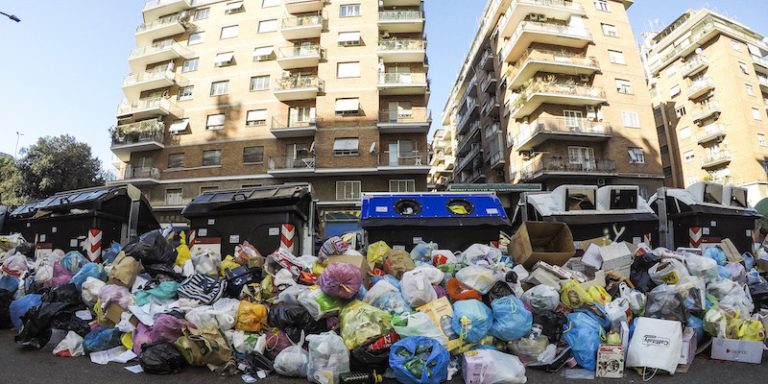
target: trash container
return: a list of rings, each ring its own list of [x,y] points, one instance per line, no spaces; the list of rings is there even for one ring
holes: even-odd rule
[[[436,243],[439,248],[460,251],[475,243],[487,244],[499,241],[501,231],[509,233],[510,224],[500,201],[494,193],[369,193],[362,196],[361,217],[361,227],[366,233],[368,243],[384,241],[391,246],[402,246],[409,250],[420,241]]]
[[[125,243],[140,234],[160,227],[151,210],[149,203],[137,188],[131,185],[124,186],[101,187],[61,192],[37,202],[20,206],[9,215],[6,230],[10,233],[21,233],[28,242],[35,242],[37,254],[55,249],[67,251],[76,250],[83,252],[92,260],[99,259],[102,250],[108,247],[113,242]]]
[[[645,200],[639,194],[639,187],[630,185],[616,185],[600,187],[592,185],[564,185],[545,193],[527,193],[521,198],[513,218],[513,226],[517,226],[526,221],[562,222],[568,225],[575,242],[593,239],[607,235],[611,240],[635,243],[644,242],[658,245],[658,217]]]
[[[664,188],[660,191],[665,195],[665,206],[668,219],[669,237],[673,243],[667,247],[700,248],[708,244],[719,243],[724,239],[730,239],[740,252],[752,251],[752,234],[757,222],[762,216],[748,204],[746,188],[707,182],[698,182],[685,189]],[[651,206],[658,214],[660,197],[658,192],[648,200]]]
[[[191,227],[190,243],[194,251],[200,248],[210,248],[223,256],[234,254],[235,246],[247,241],[256,247],[261,254],[267,256],[280,247],[288,248],[296,256],[313,254],[315,230],[318,222],[310,184],[302,183],[214,191],[203,193],[191,201],[182,211],[182,215],[190,221]]]
[[[0,234],[5,233],[3,230],[5,225],[5,222],[7,218],[9,213],[6,207],[1,205],[0,206]]]

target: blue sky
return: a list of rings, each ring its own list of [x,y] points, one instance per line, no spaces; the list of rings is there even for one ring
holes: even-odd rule
[[[89,143],[105,167],[111,167],[108,130],[114,123],[114,113],[122,97],[120,86],[123,77],[128,73],[127,55],[134,46],[133,32],[141,20],[140,10],[145,0],[0,0],[0,11],[15,14],[23,20],[20,24],[0,17],[0,151],[13,154],[16,141],[16,131],[22,132],[19,147],[28,146],[42,135],[72,134],[81,141]],[[426,0],[432,94],[430,103],[437,126],[445,101],[476,30],[486,0]],[[765,24],[765,2],[760,0],[699,1],[694,0],[638,0],[630,10],[630,16],[636,35],[649,30],[649,22],[657,21],[662,27],[687,9],[707,6],[736,19],[764,34],[768,34]]]

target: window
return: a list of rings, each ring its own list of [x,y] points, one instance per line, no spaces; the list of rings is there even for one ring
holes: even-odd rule
[[[691,131],[689,127],[681,127],[679,131],[679,135],[680,139],[686,139],[691,137]]]
[[[684,159],[686,163],[690,163],[691,162],[695,159],[695,155],[693,150],[689,150],[684,153]]]
[[[336,98],[335,109],[337,115],[354,115],[359,113],[360,105],[359,98],[341,98],[337,99]]]
[[[263,0],[262,3],[262,8],[266,8],[278,6],[281,4],[281,0]]]
[[[254,49],[253,55],[254,61],[267,61],[272,59],[274,50],[272,46],[266,46],[264,47],[258,47]]]
[[[629,160],[630,164],[645,164],[645,160],[644,153],[642,148],[633,147],[629,147],[628,150]]]
[[[348,32],[339,32],[337,39],[338,44],[342,46],[353,46],[360,45],[361,41],[361,35],[359,31],[352,31]]]
[[[190,85],[191,86],[186,86],[180,87],[178,91],[177,100],[181,101],[186,100],[192,99],[192,95],[194,86]]]
[[[343,201],[352,201],[360,199],[361,191],[361,181],[336,181],[336,200]]]
[[[203,33],[205,32],[193,32],[195,33],[190,33],[188,39],[188,45],[193,45],[202,43],[203,37]]]
[[[753,96],[754,96],[754,89],[752,85],[753,84],[745,84],[746,91],[748,95]]]
[[[225,114],[213,114],[207,116],[206,125],[206,130],[216,130],[223,129],[226,117],[225,118]]]
[[[577,110],[564,110],[563,114],[565,121],[565,126],[571,131],[578,131],[583,128],[584,123],[583,116],[582,112]]]
[[[569,146],[568,148],[569,164],[581,164],[584,168],[589,169],[595,169],[595,164],[594,149],[587,147],[581,147]]]
[[[182,65],[182,73],[190,72],[195,71],[198,69],[199,62],[199,58],[193,58],[191,59],[185,60]]]
[[[596,9],[602,11],[608,12],[609,10],[608,0],[595,0],[594,3]]]
[[[735,40],[731,40],[731,45],[733,50],[739,52],[741,52],[742,48],[741,47],[741,43]]]
[[[220,39],[225,39],[237,37],[239,33],[239,26],[237,25],[234,25],[230,26],[222,27],[220,35]]]
[[[337,78],[356,78],[360,77],[360,62],[341,62],[337,64]]]
[[[664,167],[663,170],[665,178],[671,178],[672,176],[672,168],[670,167]]]
[[[336,138],[334,141],[333,152],[334,156],[355,156],[359,154],[359,142],[358,138]]]
[[[295,107],[289,107],[289,117],[288,126],[293,127],[310,126],[316,124],[316,111],[315,107],[307,106],[299,106]]]
[[[272,32],[276,31],[278,27],[278,23],[277,19],[272,19],[270,20],[263,20],[259,22],[258,31],[258,33],[265,33]]]
[[[246,121],[246,126],[262,126],[266,125],[267,119],[267,109],[258,109],[256,110],[251,110],[247,112]]]
[[[631,83],[629,80],[621,79],[615,79],[615,84],[618,92],[622,94],[633,94],[632,90]]]
[[[183,198],[183,190],[179,188],[177,189],[165,189],[165,205],[184,205]]]
[[[340,5],[340,9],[339,16],[342,17],[351,17],[360,16],[361,14],[361,9],[360,4],[343,4],[345,5]]]
[[[264,151],[264,146],[254,146],[252,147],[245,147],[243,150],[243,163],[247,163],[251,164],[258,163],[263,163]]]
[[[221,150],[204,150],[203,153],[202,166],[217,166],[221,165]]]
[[[389,180],[389,192],[403,193],[406,192],[415,192],[415,179],[403,179],[401,180]]]
[[[214,66],[217,67],[222,67],[231,65],[235,64],[234,53],[232,52],[226,52],[224,53],[218,53],[215,58],[214,61]]]
[[[243,1],[238,1],[234,2],[231,2],[226,4],[225,9],[225,14],[234,14],[239,13],[244,11],[244,6]]]
[[[211,90],[210,95],[213,96],[217,96],[229,94],[228,93],[229,80],[225,81],[212,82],[211,86]]]
[[[178,134],[185,131],[189,128],[189,119],[181,119],[175,121],[171,124],[169,128],[169,132],[173,134]]]
[[[765,147],[768,146],[768,143],[766,143],[766,136],[763,134],[758,134],[758,142],[761,147]]]
[[[680,106],[675,109],[675,112],[678,119],[686,115],[687,113],[685,106]]]
[[[638,113],[633,111],[622,111],[622,118],[624,126],[628,128],[640,128],[640,122]]]
[[[202,9],[197,9],[194,14],[193,19],[194,21],[206,19],[210,16],[209,15],[210,9],[208,8],[200,8]]]
[[[270,75],[262,75],[260,76],[255,76],[251,78],[250,83],[250,91],[260,91],[269,89],[270,81]]]
[[[185,157],[184,153],[173,153],[168,155],[168,164],[167,168],[170,169],[180,168],[184,168],[184,157]]]
[[[201,186],[200,189],[200,194],[205,194],[203,193],[218,191],[220,187],[216,186]]]
[[[617,29],[614,25],[601,23],[602,29],[605,36],[616,37],[618,37],[618,33]]]
[[[668,79],[676,75],[676,67],[673,65],[666,69],[665,73]]]
[[[680,95],[681,93],[681,87],[678,83],[678,85],[674,85],[670,90],[670,97],[673,98]]]
[[[762,118],[760,111],[758,108],[753,107],[751,110],[752,110],[752,116],[754,120],[761,120]]]
[[[612,50],[608,50],[609,56],[611,62],[617,64],[626,64],[623,52],[621,51]]]

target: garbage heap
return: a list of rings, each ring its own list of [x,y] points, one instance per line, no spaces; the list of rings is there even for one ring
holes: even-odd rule
[[[565,224],[527,223],[501,248],[476,243],[465,250],[446,250],[422,242],[408,250],[392,248],[380,241],[358,251],[338,236],[327,240],[315,256],[296,256],[284,248],[264,257],[246,242],[224,258],[204,246],[187,247],[184,237],[161,231],[148,232],[129,244],[113,244],[100,262],[91,262],[78,252],[36,252],[28,243],[0,242],[4,247],[0,285],[0,327],[17,329],[16,343],[24,348],[49,350],[61,357],[89,356],[95,364],[139,362],[127,368],[148,374],[172,374],[196,365],[224,375],[240,374],[247,383],[272,375],[304,378],[315,383],[377,383],[383,375],[405,384],[443,382],[459,374],[469,384],[526,383],[526,368],[561,373],[569,377],[623,377],[625,368],[636,368],[647,375],[685,372],[696,354],[709,348],[712,358],[760,363],[768,314],[768,284],[761,274],[768,266],[768,254],[762,246],[755,255],[737,253],[728,242],[705,249],[702,255],[596,239],[582,243],[577,251]]]

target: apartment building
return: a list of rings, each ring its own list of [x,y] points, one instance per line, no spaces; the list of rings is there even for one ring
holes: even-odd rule
[[[131,183],[143,189],[163,223],[183,222],[179,212],[187,202],[204,191],[293,182],[310,182],[319,201],[321,218],[354,220],[361,192],[424,191],[429,167],[426,136],[432,119],[427,106],[429,95],[423,4],[420,0],[148,0],[143,9],[144,23],[136,29],[136,46],[128,58],[131,71],[122,84],[126,98],[117,111],[117,124],[112,131],[112,149],[121,167],[121,183]]]
[[[430,163],[431,168],[428,175],[427,186],[429,190],[444,191],[451,182],[453,177],[453,169],[455,160],[454,153],[454,145],[453,132],[451,129],[441,128],[433,132],[432,141],[430,144],[430,152],[431,156]]]
[[[768,45],[764,37],[744,25],[707,9],[688,11],[659,32],[648,36],[643,49],[656,120],[666,184],[675,187],[685,187],[702,180],[737,184],[747,187],[750,203],[754,204],[760,199],[768,197],[768,127],[768,59]]]
[[[443,125],[455,129],[457,145],[454,181],[462,183],[486,182],[538,183],[548,190],[565,183],[616,184],[640,185],[643,195],[650,195],[663,181],[649,93],[645,82],[640,54],[626,12],[633,1],[585,0],[490,0],[485,9],[479,30],[468,54],[443,113]]]

